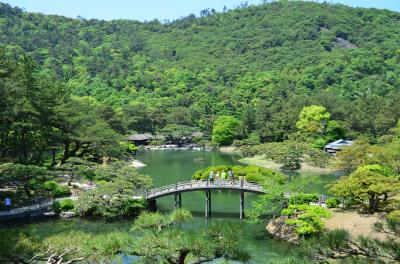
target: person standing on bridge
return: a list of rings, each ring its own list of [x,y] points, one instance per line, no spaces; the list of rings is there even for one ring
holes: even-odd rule
[[[214,182],[214,171],[212,170],[209,175],[210,184],[213,184]]]
[[[221,178],[223,182],[224,181],[227,179],[225,170],[223,170],[221,174]]]
[[[5,206],[7,214],[8,213],[10,213],[11,209],[11,199],[10,197],[6,197],[4,201]]]
[[[228,172],[229,178],[232,184],[234,183],[234,174],[232,169],[231,168]]]

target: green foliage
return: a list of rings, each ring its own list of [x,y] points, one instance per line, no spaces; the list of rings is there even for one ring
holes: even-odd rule
[[[57,182],[53,181],[47,181],[43,184],[43,188],[47,191],[51,191],[57,188],[59,184]]]
[[[339,170],[342,170],[346,172],[350,173],[357,169],[358,167],[369,163],[371,155],[371,146],[366,139],[358,139],[360,140],[355,140],[351,146],[345,148],[337,153],[337,157],[334,161],[334,167]]]
[[[129,142],[123,141],[119,143],[126,149],[126,151],[130,154],[136,154],[138,150],[139,150],[137,146],[136,147],[133,143]]]
[[[200,260],[204,258],[211,259],[218,257],[223,257],[229,259],[245,261],[249,260],[249,255],[239,248],[238,239],[242,233],[240,227],[231,223],[214,223],[207,227],[195,231],[180,228],[173,224],[179,223],[191,219],[191,213],[182,209],[169,215],[163,215],[159,213],[142,213],[134,223],[133,230],[139,230],[142,234],[132,246],[131,250],[132,254],[141,256],[143,262],[148,263],[169,261],[167,263],[184,263],[190,254],[191,259]]]
[[[151,229],[155,231],[160,231],[164,228],[169,225],[186,222],[194,218],[191,213],[188,209],[181,208],[173,211],[168,215],[164,215],[158,212],[145,212],[141,213],[135,221],[132,230],[139,230],[143,231],[146,229]]]
[[[326,201],[326,206],[329,208],[337,208],[339,206],[340,202],[340,200],[336,198],[328,198]]]
[[[54,178],[54,174],[45,168],[31,165],[25,165],[9,163],[0,164],[0,182],[1,186],[13,189],[15,189],[18,195],[19,199],[25,200],[25,199],[29,200],[33,197],[42,196],[46,190],[45,187],[45,183],[50,179]]]
[[[307,144],[300,141],[289,140],[281,142],[265,143],[254,147],[253,153],[258,154],[264,155],[266,159],[270,159],[282,165],[281,169],[290,170],[295,170],[300,169],[303,158],[305,154],[309,148]]]
[[[76,205],[76,210],[78,214],[83,216],[104,217],[109,218],[136,215],[139,211],[141,209],[145,208],[145,202],[139,198],[135,198],[139,191],[150,187],[152,183],[151,177],[138,174],[134,168],[130,167],[120,167],[120,165],[112,164],[101,168],[101,171],[111,172],[103,182],[97,182],[97,188],[85,192],[79,199]]]
[[[60,131],[63,147],[63,156],[61,162],[63,164],[71,157],[83,157],[98,162],[104,157],[108,157],[120,158],[127,152],[121,144],[122,136],[112,129],[108,123],[98,115],[100,104],[94,99],[90,97],[77,97],[73,96],[65,103],[57,106],[56,110],[57,118],[61,121],[56,126]]]
[[[44,188],[45,190],[50,192],[52,198],[57,198],[66,197],[71,195],[71,191],[69,187],[67,186],[61,185],[53,181],[48,181],[44,183]]]
[[[161,231],[162,228],[169,224],[168,218],[158,212],[153,213],[151,212],[144,212],[139,215],[135,221],[134,226],[131,228],[134,230],[139,230],[152,229]]]
[[[315,193],[311,194],[305,193],[298,193],[290,196],[290,204],[308,204],[312,202],[318,202],[319,200],[319,194]]]
[[[241,140],[234,140],[232,145],[236,147],[251,146],[257,145],[261,143],[261,141],[260,137],[257,133],[253,133],[249,135],[248,138]]]
[[[240,123],[239,122],[235,117],[231,116],[219,116],[214,123],[212,134],[212,141],[219,144],[224,146],[232,144],[233,140],[237,139],[240,135],[239,128]]]
[[[326,218],[331,217],[331,213],[326,209],[322,207],[318,206],[311,206],[304,204],[298,204],[296,205],[289,205],[289,207],[281,211],[281,214],[290,217],[286,221],[285,220],[286,224],[294,226],[296,231],[299,235],[306,236],[314,234],[319,233],[323,230],[325,226],[321,218]]]
[[[373,237],[361,236],[357,238],[350,236],[349,232],[344,230],[334,230],[326,232],[314,238],[304,242],[302,247],[306,255],[310,261],[316,258],[323,259],[329,262],[334,261],[339,256],[343,263],[394,263],[398,262],[400,245],[398,238],[400,234],[400,222],[390,222],[389,220],[385,222],[380,222],[375,224],[375,232],[385,237],[385,239],[380,239]]]
[[[59,185],[54,189],[52,191],[52,196],[55,198],[66,197],[71,195],[71,191],[69,187],[67,186]]]
[[[323,133],[325,128],[325,127],[329,120],[331,115],[327,112],[325,107],[324,106],[312,105],[313,106],[304,107],[300,114],[299,119],[300,120],[296,123],[296,127],[301,131],[307,133]]]
[[[184,143],[189,142],[192,140],[192,135],[195,130],[194,128],[184,125],[169,124],[164,127],[161,131],[165,137],[166,141],[173,144],[177,144],[178,146],[182,146]]]
[[[330,164],[331,160],[331,156],[327,153],[318,149],[311,148],[307,150],[303,157],[303,160],[308,164],[312,166],[320,168],[324,168],[328,166]]]
[[[64,200],[54,202],[52,207],[55,213],[56,212],[58,214],[62,212],[69,211],[73,209],[74,209],[75,206],[73,201],[70,199],[62,199]]]
[[[55,168],[56,173],[61,177],[63,177],[67,176],[67,177],[69,181],[85,179],[89,180],[93,180],[95,176],[95,172],[94,172],[97,165],[96,163],[79,158],[75,157],[70,157],[65,163]]]
[[[180,223],[194,219],[191,213],[188,209],[182,208],[181,208],[173,211],[170,216],[170,221],[171,221],[176,224],[176,223]]]
[[[287,207],[290,203],[290,199],[287,194],[293,193],[298,194],[305,193],[314,182],[316,180],[311,177],[310,178],[304,179],[300,181],[290,181],[278,182],[272,179],[266,179],[263,185],[266,194],[260,195],[258,199],[252,202],[252,207],[246,211],[246,221],[253,224],[256,223],[265,222],[264,216],[269,215],[279,215],[282,209]],[[310,195],[311,197],[314,195]]]
[[[317,132],[308,142],[319,148],[324,142],[343,137],[355,138],[362,135],[374,140],[388,133],[397,123],[400,117],[399,66],[398,37],[400,33],[396,13],[387,10],[352,8],[341,5],[296,1],[281,1],[255,6],[243,7],[223,13],[210,12],[198,17],[191,15],[169,23],[129,21],[125,20],[103,21],[58,17],[29,13],[1,3],[2,25],[0,29],[0,61],[2,66],[0,92],[0,115],[2,119],[0,133],[0,161],[56,165],[76,156],[98,162],[108,158],[118,158],[126,154],[127,148],[118,143],[125,140],[120,136],[134,131],[156,133],[168,125],[186,126],[203,132],[206,139],[211,139],[215,129],[214,142],[225,145],[236,139],[248,138],[238,144],[252,144],[258,140],[251,135],[257,135],[261,142],[280,142],[292,138],[298,127],[303,131]],[[217,123],[219,117],[229,117],[230,122]],[[286,168],[298,168],[298,162],[291,162]],[[324,130],[321,124],[324,120],[328,121]],[[258,32],[249,37],[248,32]]]
[[[388,171],[383,167],[379,165],[366,165],[358,168],[358,169],[348,176],[344,176],[335,182],[329,185],[329,189],[335,196],[343,198],[357,201],[361,203],[366,200],[368,200],[368,207],[370,211],[374,211],[378,209],[380,201],[382,200],[382,196],[394,195],[400,191],[400,180],[396,177],[388,176]]]
[[[227,173],[231,168],[233,172],[236,180],[240,177],[244,177],[245,180],[250,182],[255,181],[253,182],[263,183],[267,179],[271,179],[278,182],[282,183],[284,178],[282,174],[278,172],[268,169],[253,165],[249,165],[244,167],[240,166],[218,165],[220,166],[209,167],[195,172],[192,177],[194,180],[208,179],[211,171],[214,171],[214,173],[225,171]]]
[[[0,241],[0,256],[3,260],[18,257],[22,262],[22,259],[28,261],[34,256],[38,254],[43,254],[44,263],[54,253],[59,253],[69,251],[79,251],[72,254],[68,254],[63,257],[64,261],[68,261],[77,258],[86,257],[85,262],[98,263],[102,263],[117,260],[116,255],[122,252],[126,252],[130,245],[132,245],[135,237],[129,230],[131,224],[122,222],[90,221],[82,219],[72,219],[69,221],[63,221],[55,223],[53,221],[47,222],[27,224],[17,228],[4,228],[0,230],[2,239]],[[53,252],[47,252],[50,247]]]
[[[391,212],[386,216],[386,218],[389,223],[396,224],[400,226],[400,210],[395,210]]]

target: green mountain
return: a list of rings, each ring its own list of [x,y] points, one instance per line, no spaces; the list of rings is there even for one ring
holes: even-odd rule
[[[131,130],[142,132],[158,130],[168,124],[174,124],[198,127],[209,135],[213,120],[219,115],[232,115],[242,120],[244,136],[254,132],[258,133],[263,141],[284,140],[293,131],[301,109],[305,106],[313,104],[324,105],[345,130],[348,138],[363,134],[374,137],[384,134],[397,123],[400,114],[400,13],[385,10],[354,8],[336,4],[282,1],[257,6],[243,7],[221,13],[204,10],[201,17],[191,15],[169,23],[161,23],[156,20],[144,23],[127,20],[106,21],[91,19],[73,19],[57,16],[30,13],[0,3],[0,43],[7,58],[17,59],[26,52],[40,65],[42,71],[61,80],[77,95],[94,97],[100,102],[111,106],[122,120],[121,133]]]

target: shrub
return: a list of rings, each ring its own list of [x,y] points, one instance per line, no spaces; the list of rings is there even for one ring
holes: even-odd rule
[[[326,168],[329,163],[331,159],[331,157],[329,154],[324,151],[317,149],[309,149],[304,157],[304,161],[310,165],[315,167]]]
[[[76,204],[76,213],[81,216],[103,217],[112,218],[126,216],[136,215],[141,209],[145,208],[145,201],[142,199],[134,199],[139,189],[145,188],[149,188],[151,183],[148,176],[140,175],[135,172],[127,175],[120,175],[115,178],[114,181],[98,184],[97,188],[89,190],[80,196]]]
[[[68,186],[66,186],[58,185],[52,192],[52,196],[55,198],[67,197],[71,195],[71,191]]]
[[[244,145],[240,147],[240,153],[245,157],[250,157],[254,156],[259,153],[258,152],[257,148],[254,146],[246,145]]]
[[[322,207],[316,206],[312,206],[304,204],[299,204],[295,205],[289,205],[289,207],[281,211],[281,214],[287,216],[292,217],[284,222],[289,225],[294,226],[297,234],[301,235],[306,236],[314,234],[319,233],[324,229],[325,225],[321,218],[331,217],[331,213],[326,209]]]
[[[339,206],[340,202],[341,201],[337,198],[329,198],[326,200],[326,204],[328,208],[337,208]]]
[[[299,194],[292,195],[290,198],[290,203],[293,204],[307,204],[307,205],[311,202],[318,202],[319,200],[319,195],[315,193],[313,194],[301,193],[297,193]]]
[[[380,207],[381,210],[387,212],[391,212],[396,210],[400,210],[400,200],[394,199],[389,199],[385,201],[383,201],[381,202]]]
[[[263,177],[262,175],[257,173],[251,172],[249,172],[246,176],[246,178],[245,176],[246,181],[251,182],[258,182],[262,181]]]
[[[241,177],[246,175],[246,171],[244,167],[242,166],[233,166],[232,169],[234,173],[235,177],[236,178]]]
[[[386,217],[388,221],[388,223],[392,224],[396,224],[396,225],[400,224],[400,210],[397,210],[390,212]]]
[[[68,211],[74,209],[74,202],[70,199],[66,199],[59,201],[55,201],[53,204],[53,210],[58,214],[62,212]]]
[[[204,179],[208,179],[209,175],[211,171],[218,172],[225,170],[226,172],[231,169],[233,170],[235,178],[245,177],[246,181],[261,182],[265,179],[270,178],[274,179],[280,183],[283,183],[284,178],[282,174],[271,170],[253,165],[250,165],[245,167],[236,165],[236,166],[219,165],[219,166],[210,167],[197,171],[193,174],[192,178],[196,180]]]
[[[59,184],[54,181],[46,181],[43,186],[44,189],[48,191],[53,191]]]
[[[51,192],[51,197],[54,198],[59,198],[66,197],[71,195],[71,192],[68,186],[63,186],[59,184],[54,181],[48,181],[44,183],[43,188],[46,190]]]

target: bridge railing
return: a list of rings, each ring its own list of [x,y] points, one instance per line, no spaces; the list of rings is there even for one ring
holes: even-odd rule
[[[164,194],[169,193],[180,190],[187,190],[199,188],[204,188],[208,187],[212,189],[216,189],[221,188],[221,189],[234,187],[240,189],[247,190],[262,191],[262,187],[257,183],[253,182],[249,182],[242,180],[233,180],[235,181],[227,180],[215,180],[212,182],[208,180],[190,180],[192,181],[179,182],[172,184],[143,191],[139,194],[146,199]]]
[[[61,201],[67,199],[76,200],[79,198],[76,196],[73,196],[69,197],[65,197],[53,199],[39,200],[34,203],[20,207],[16,208],[14,208],[8,212],[4,211],[6,210],[0,211],[0,218],[4,216],[11,216],[21,214],[25,214],[29,215],[30,213],[50,207],[56,201]]]

